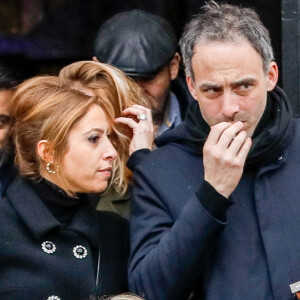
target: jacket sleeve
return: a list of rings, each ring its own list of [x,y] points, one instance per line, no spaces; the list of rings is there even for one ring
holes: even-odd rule
[[[226,220],[219,221],[207,212],[201,204],[201,199],[197,199],[200,194],[202,198],[210,195],[205,184],[201,186],[197,194],[195,192],[187,201],[175,221],[168,206],[172,199],[167,200],[162,187],[160,187],[159,180],[154,180],[155,176],[145,175],[141,168],[137,168],[134,173],[135,183],[133,187],[133,201],[132,214],[130,220],[131,244],[131,254],[129,268],[129,286],[132,291],[144,297],[148,300],[178,300],[187,299],[197,278],[205,266],[207,259],[211,252],[219,234],[226,224]]]

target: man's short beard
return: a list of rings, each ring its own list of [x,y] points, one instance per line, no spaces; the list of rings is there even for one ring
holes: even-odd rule
[[[162,124],[164,119],[165,113],[165,111],[167,104],[168,101],[166,101],[162,104],[164,104],[162,108],[160,109],[152,109],[152,117],[154,125],[158,125],[158,126]]]
[[[157,108],[152,108],[152,117],[154,125],[160,126],[163,122],[165,117],[165,112],[169,102],[170,98],[170,88],[167,88],[164,92],[160,100],[159,105]],[[154,101],[153,100],[149,99],[150,103]]]

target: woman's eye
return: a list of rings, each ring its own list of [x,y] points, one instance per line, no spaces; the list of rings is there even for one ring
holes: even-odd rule
[[[3,127],[8,125],[10,121],[10,118],[7,116],[0,116],[0,127]]]
[[[93,135],[89,137],[88,140],[89,142],[93,143],[97,143],[99,141],[100,137],[97,135]]]

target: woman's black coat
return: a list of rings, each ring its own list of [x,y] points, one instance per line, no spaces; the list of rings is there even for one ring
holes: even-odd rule
[[[98,280],[98,294],[113,294],[122,292],[127,290],[127,261],[129,249],[128,232],[128,226],[126,221],[114,213],[102,212],[97,211],[85,205],[81,206],[75,213],[70,223],[66,226],[62,226],[50,212],[25,179],[17,178],[9,188],[6,197],[1,199],[0,206],[0,299],[19,300],[29,299],[46,300],[81,300],[88,299],[96,290],[97,268],[99,273]],[[74,256],[73,249],[77,246],[84,246],[87,250],[87,256],[81,259]],[[56,248],[53,253],[54,246],[47,254],[43,249],[42,244],[47,241],[52,242]],[[99,258],[99,244],[101,253]]]

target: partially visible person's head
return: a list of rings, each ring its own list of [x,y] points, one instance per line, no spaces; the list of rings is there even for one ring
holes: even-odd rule
[[[243,121],[243,130],[251,137],[266,107],[267,93],[275,87],[278,77],[278,69],[276,64],[273,60],[273,54],[268,31],[263,25],[254,10],[226,4],[220,4],[210,1],[204,8],[204,13],[193,18],[187,25],[180,41],[186,72],[188,86],[192,95],[198,102],[203,117],[208,124],[212,126],[224,121],[230,122]]]
[[[159,16],[155,15],[139,10],[133,10],[120,13],[107,20],[100,28],[97,35],[94,46],[95,59],[101,62],[111,64],[124,72],[136,81],[143,90],[148,98],[152,109],[154,123],[160,124],[162,121],[167,102],[170,96],[170,82],[177,77],[179,68],[180,57],[177,51],[177,40],[171,25],[165,20]]]
[[[94,95],[99,96],[109,109],[109,116],[113,119],[123,116],[122,111],[126,108],[134,104],[142,105],[147,107],[148,103],[137,85],[131,80],[125,76],[123,72],[114,67],[101,63],[90,61],[81,61],[69,65],[62,69],[59,75],[70,87],[80,90],[90,95]],[[116,190],[121,193],[125,193],[132,175],[128,168],[126,168],[126,162],[129,156],[128,151],[132,132],[126,127],[116,123],[112,125],[112,129],[115,134],[114,139],[114,144],[119,154],[114,167],[114,171],[113,184]]]
[[[41,76],[27,80],[18,87],[12,100],[13,130],[16,148],[16,159],[21,175],[37,180],[43,177],[59,186],[69,194],[101,192],[106,189],[112,172],[112,161],[118,156],[109,139],[110,125],[113,122],[108,113],[109,108],[100,97],[90,96],[78,90],[68,88],[60,78],[52,76]]]
[[[0,62],[0,151],[3,149],[4,145],[8,143],[9,141],[10,117],[10,109],[11,103],[12,91],[20,82],[20,76],[17,71],[10,67]]]
[[[210,42],[222,42],[239,43],[246,40],[258,53],[262,60],[264,73],[268,71],[270,62],[274,60],[273,50],[268,30],[265,27],[262,23],[257,13],[252,9],[226,4],[218,4],[214,1],[210,1],[203,7],[204,13],[195,16],[186,26],[183,34],[179,42],[185,67],[186,75],[193,78],[192,59],[195,53],[195,48],[197,45],[206,44]]]
[[[143,298],[131,293],[124,293],[122,294],[121,294],[113,296],[103,296],[97,299],[100,300],[144,300],[144,298]]]

